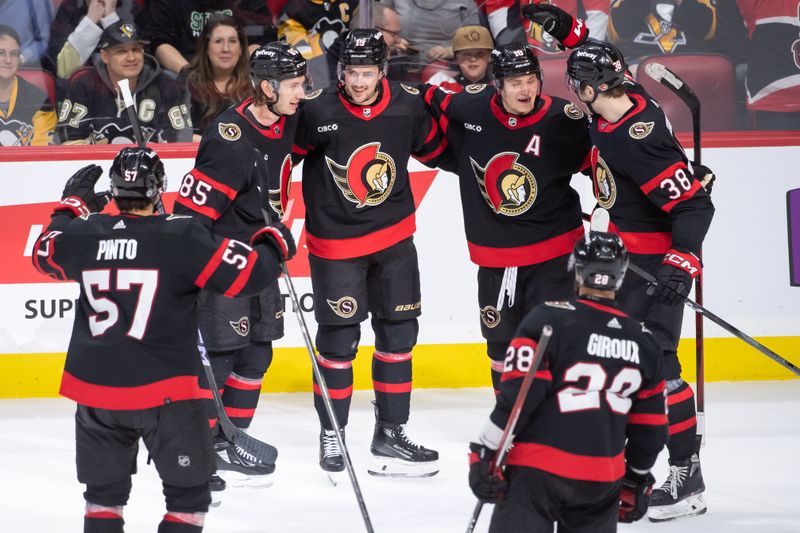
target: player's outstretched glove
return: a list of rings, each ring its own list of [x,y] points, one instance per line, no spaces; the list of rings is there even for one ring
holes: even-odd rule
[[[583,20],[574,17],[562,9],[550,4],[538,3],[522,6],[522,14],[540,26],[564,47],[572,49],[584,43],[588,37],[589,32]]]
[[[276,221],[259,230],[250,238],[250,245],[266,244],[270,245],[276,252],[282,261],[287,261],[293,258],[296,253],[296,246],[295,241],[290,231],[281,221]]]
[[[637,521],[643,517],[647,511],[649,503],[649,499],[655,480],[651,473],[639,474],[628,468],[622,480],[622,486],[619,503],[619,522],[626,523],[631,523]]]
[[[694,254],[670,248],[666,254],[656,275],[657,284],[648,288],[648,293],[654,296],[658,301],[672,305],[680,303],[687,297],[690,291],[693,279],[700,274],[702,266],[699,260]]]
[[[100,212],[110,201],[111,197],[108,192],[96,193],[95,188],[96,184],[103,172],[100,166],[92,164],[80,169],[67,180],[60,203],[54,210],[59,213],[63,212],[78,217],[85,217],[92,213]]]
[[[705,190],[710,194],[716,179],[714,172],[709,168],[707,166],[696,163],[692,163],[692,167],[694,178],[699,181]]]
[[[469,481],[470,487],[477,498],[483,502],[488,503],[495,503],[503,499],[507,484],[506,480],[502,477],[496,477],[490,470],[490,463],[497,452],[481,444],[472,442],[470,446],[469,462],[470,460]]]

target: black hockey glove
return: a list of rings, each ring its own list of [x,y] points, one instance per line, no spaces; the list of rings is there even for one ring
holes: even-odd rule
[[[100,212],[110,201],[111,197],[108,192],[96,193],[94,189],[103,172],[100,166],[92,164],[80,169],[68,179],[63,192],[61,202],[54,210],[58,213],[65,213],[84,218],[92,213]]]
[[[655,480],[651,473],[639,474],[628,468],[622,480],[622,485],[619,502],[619,522],[624,523],[631,523],[637,521],[643,517],[647,511],[649,503],[649,499]]]
[[[714,172],[709,168],[703,165],[695,163],[692,163],[693,177],[698,180],[707,193],[711,193],[716,178]]]
[[[503,499],[505,491],[507,487],[507,482],[502,476],[498,477],[494,476],[489,470],[490,464],[496,453],[496,451],[477,443],[470,443],[470,450],[469,459],[470,463],[469,478],[469,483],[472,490],[476,497],[483,502],[488,503],[496,503]]]
[[[700,274],[702,267],[698,258],[692,254],[674,249],[670,249],[666,254],[656,275],[657,284],[648,288],[648,293],[654,296],[657,301],[673,305],[681,303],[689,294],[693,279]]]
[[[572,49],[584,43],[588,37],[589,32],[583,20],[575,17],[563,10],[550,4],[529,4],[522,7],[522,14],[540,26],[564,47]]]
[[[290,231],[281,221],[276,221],[259,230],[250,238],[250,245],[266,244],[270,245],[276,252],[282,261],[287,261],[293,258],[296,253],[296,246],[295,241]]]

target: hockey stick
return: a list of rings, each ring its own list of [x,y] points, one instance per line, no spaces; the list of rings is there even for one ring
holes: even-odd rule
[[[645,66],[646,74],[678,96],[690,110],[692,121],[694,152],[694,162],[702,165],[701,138],[701,103],[699,99],[689,86],[673,72],[660,63],[651,63]],[[705,443],[704,377],[704,325],[701,313],[695,313],[696,341],[696,406],[698,447]],[[702,279],[703,275],[702,270],[695,279],[695,297],[698,305],[703,306],[703,286]],[[698,252],[698,257],[702,263],[702,248]]]
[[[551,325],[545,325],[542,330],[531,365],[524,378],[517,395],[502,435],[498,449],[495,456],[490,463],[489,469],[493,477],[499,477],[505,464],[513,439],[516,426],[536,373],[553,332]],[[472,533],[479,517],[484,503],[479,500],[474,509],[466,533]]]
[[[329,391],[315,355],[316,351],[310,336],[309,330],[291,277],[285,262],[281,262],[281,267],[285,284],[289,293],[292,304],[311,362],[313,373],[320,391],[326,411],[333,426],[337,441],[343,455],[346,467],[366,529],[368,533],[375,533],[371,521],[350,456],[349,452],[343,437],[342,430],[335,413]],[[255,165],[259,171],[264,185],[268,184],[269,171],[264,162],[262,153],[255,147],[253,153],[255,160]],[[267,224],[271,223],[274,215],[267,198],[262,198],[262,213]]]
[[[221,396],[217,387],[213,372],[201,334],[198,329],[198,349],[201,359],[205,375],[212,393],[220,430],[222,434],[228,441],[241,448],[261,462],[274,465],[278,455],[278,450],[273,446],[257,439],[233,424],[225,411]]]

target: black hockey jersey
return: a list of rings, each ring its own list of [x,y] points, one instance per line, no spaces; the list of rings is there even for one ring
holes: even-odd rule
[[[531,365],[539,336],[544,325],[552,325],[553,333],[524,405],[515,433],[514,445],[508,456],[508,465],[536,468],[565,478],[599,482],[615,482],[624,476],[626,462],[636,469],[649,470],[667,439],[666,399],[661,350],[655,338],[638,322],[616,308],[612,300],[581,299],[569,302],[547,302],[536,307],[523,321],[508,348],[495,407],[490,418],[496,434],[504,428],[524,377]]]
[[[117,88],[110,81],[106,67],[98,55],[95,59],[94,68],[80,71],[72,78],[59,112],[59,135],[63,144],[135,144],[135,138],[122,97]],[[133,94],[138,118],[145,142],[165,142],[190,141],[192,137],[192,126],[189,107],[189,97],[183,86],[171,79],[163,73],[153,57],[145,55],[144,67],[138,78]]]
[[[312,94],[302,105],[302,115],[294,151],[297,156],[305,158],[303,169],[303,194],[306,207],[307,247],[312,254],[328,259],[343,259],[362,256],[382,250],[412,235],[415,230],[415,206],[406,165],[410,155],[432,167],[445,148],[445,141],[437,124],[428,111],[418,89],[383,79],[380,89],[381,93],[374,105],[358,106],[351,103],[334,86]]]
[[[713,217],[714,207],[709,196],[687,167],[688,159],[676,138],[662,110],[638,84],[625,82],[625,90],[633,105],[620,120],[612,124],[595,114],[590,127],[591,139],[594,145],[591,153],[595,196],[599,207],[609,210],[612,226],[609,231],[619,232],[630,254],[662,254],[673,248],[697,254]]]
[[[242,242],[216,237],[190,217],[173,215],[147,216],[94,214],[85,219],[57,215],[35,244],[32,259],[37,270],[59,280],[73,280],[80,284],[80,296],[60,390],[61,394],[86,406],[116,410],[145,409],[176,401],[200,398],[198,379],[200,364],[196,343],[197,327],[196,299],[199,291],[204,289],[230,296],[254,294],[274,282],[280,272],[278,256],[269,245],[260,245],[255,249]]]
[[[23,146],[36,145],[40,146],[52,144],[56,121],[56,116],[48,96],[40,89],[16,75],[14,79],[8,106],[5,110],[0,106],[0,146]]]
[[[269,127],[262,126],[248,110],[253,98],[248,98],[239,104],[221,113],[206,129],[202,137],[194,167],[183,179],[174,208],[174,213],[193,214],[216,234],[239,239],[245,239],[264,224],[263,206],[282,216],[288,198],[292,165],[291,154],[297,122],[297,115],[283,116]],[[254,165],[254,148],[259,150],[267,165],[270,183],[261,183],[263,178]]]
[[[428,89],[425,96],[448,140],[448,148],[456,157],[465,227],[471,260],[482,267],[506,267],[536,264],[570,253],[577,238],[584,234],[578,193],[570,186],[571,175],[589,166],[590,145],[587,119],[584,113],[571,103],[560,98],[540,95],[533,113],[523,117],[507,114],[494,87],[469,84],[461,94],[446,94],[440,90]]]

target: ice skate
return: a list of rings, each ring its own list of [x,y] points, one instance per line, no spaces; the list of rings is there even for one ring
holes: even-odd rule
[[[272,475],[275,469],[275,464],[269,464],[261,462],[243,449],[224,439],[218,438],[214,444],[214,448],[217,453],[217,473],[224,481],[228,485],[232,487],[270,487],[274,481]]]
[[[339,474],[345,470],[345,462],[342,450],[340,446],[334,430],[328,430],[322,429],[320,433],[320,441],[319,464],[333,486],[337,486]],[[342,438],[344,441],[344,429],[342,429]]]
[[[438,452],[413,443],[408,437],[405,431],[405,425],[399,424],[394,424],[378,421],[376,424],[371,449],[374,458],[372,466],[367,469],[369,473],[376,476],[399,477],[429,477],[438,473]]]
[[[222,499],[222,493],[226,487],[226,482],[220,476],[215,473],[210,477],[209,487],[211,494],[212,501],[211,502],[211,507],[217,507],[221,505]]]
[[[696,454],[682,461],[670,461],[670,471],[667,479],[662,486],[652,491],[648,515],[648,519],[652,522],[661,522],[689,516],[699,515],[707,512],[707,507],[702,494],[705,489],[700,466],[699,458]]]

